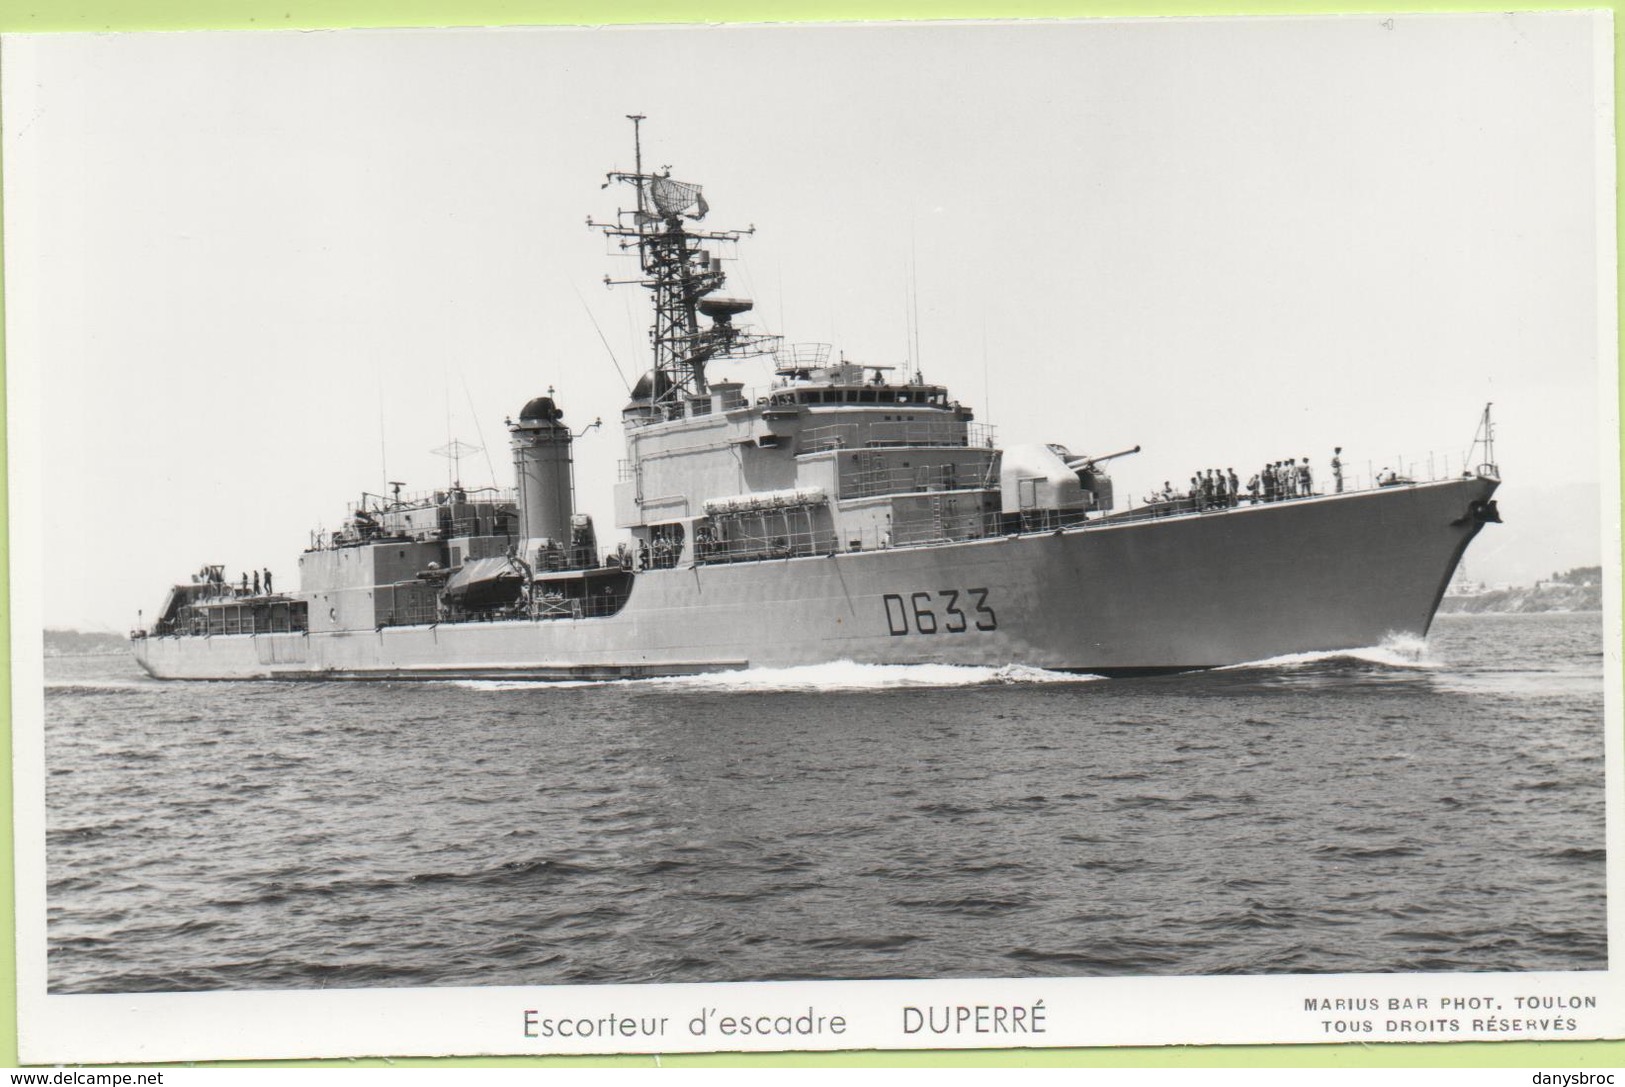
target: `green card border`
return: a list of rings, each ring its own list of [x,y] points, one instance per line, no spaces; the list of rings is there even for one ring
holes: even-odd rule
[[[1427,0],[1308,4],[1279,0],[1050,0],[783,0],[468,0],[336,0],[275,3],[265,0],[12,0],[0,8],[0,33],[571,25],[760,23],[1248,16],[1310,16],[1359,13],[1500,12],[1508,9],[1485,4]],[[645,1056],[377,1059],[312,1061],[208,1062],[185,1067],[228,1068],[378,1067],[457,1068],[803,1067],[808,1068],[895,1067],[952,1068],[1031,1067],[1124,1068],[1392,1068],[1396,1067],[1589,1069],[1625,1067],[1625,1041],[1244,1046],[721,1054]],[[18,1068],[14,866],[10,710],[10,578],[0,599],[0,678],[5,697],[0,738],[0,936],[0,1065]],[[1585,4],[1520,0],[1517,11],[1609,10],[1614,13],[1615,149],[1618,176],[1621,111],[1623,0]],[[0,495],[9,499],[5,468],[10,450],[0,446]],[[9,534],[0,531],[0,571],[9,571]],[[5,376],[0,368],[0,406],[4,406]],[[0,512],[9,530],[9,503]],[[1616,186],[1616,230],[1621,210]]]

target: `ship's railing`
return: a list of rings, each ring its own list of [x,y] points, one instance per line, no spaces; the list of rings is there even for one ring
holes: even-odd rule
[[[588,595],[573,597],[549,590],[545,583],[536,583],[532,600],[527,604],[521,592],[516,592],[513,602],[499,607],[470,609],[428,601],[415,606],[394,608],[379,619],[379,627],[412,625],[476,623],[524,619],[542,620],[605,617],[617,614],[631,597],[631,579],[623,583],[604,585]]]
[[[786,370],[821,368],[827,365],[832,349],[831,343],[807,342],[788,343],[782,342],[771,352],[779,369]]]
[[[1262,478],[1263,466],[1238,473],[1239,504],[1245,505],[1253,501],[1247,484],[1254,475],[1261,476],[1256,498],[1260,502],[1366,491],[1401,483],[1424,483],[1455,479],[1485,471],[1494,476],[1493,466],[1473,464],[1461,454],[1431,451],[1418,454],[1401,454],[1356,460],[1348,455],[1340,456],[1340,470],[1333,470],[1329,459],[1310,463],[1310,482],[1306,492],[1297,470],[1289,470],[1287,487],[1277,488],[1273,499],[1269,499],[1270,487]],[[1193,504],[1189,480],[1172,480],[1173,502],[1164,497],[1159,488],[1140,500],[1146,505],[1177,505],[1185,512],[1224,507],[1238,503],[1215,500],[1210,502],[1198,495]]]
[[[509,535],[517,532],[517,489],[489,486],[475,488],[449,487],[445,489],[394,496],[364,495],[363,500],[346,504],[345,526],[331,531],[323,529],[310,532],[310,550],[325,550],[403,535],[414,540],[487,535]]]
[[[424,541],[470,537],[490,537],[515,538],[520,529],[517,511],[511,510],[505,513],[472,514],[468,516],[445,518],[392,530],[386,526],[361,526],[329,532],[321,530],[311,532],[309,550],[331,550],[380,540],[397,539]]]
[[[994,511],[978,517],[941,517],[850,528],[838,534],[827,532],[799,532],[773,538],[770,548],[760,541],[735,553],[730,561],[927,546],[1007,536],[1043,533],[1066,529],[1112,526],[1177,516],[1204,515],[1266,503],[1261,496],[1255,504],[1245,493],[1235,502],[1209,504],[1181,495],[1170,501],[1155,500],[1119,513],[1100,515],[1081,510],[1033,510],[1010,514]],[[1394,463],[1403,463],[1412,474],[1398,477],[1394,483],[1354,486],[1356,478],[1345,475],[1343,493],[1386,490],[1391,487],[1461,478],[1461,470],[1448,475],[1438,470],[1436,479],[1428,478],[1426,458],[1396,458]],[[1317,487],[1313,493],[1275,499],[1275,504],[1325,497],[1334,491]],[[1443,469],[1443,457],[1435,458],[1434,469]]]
[[[391,600],[378,619],[378,627],[392,626],[432,624],[442,620],[445,616],[434,598],[423,599],[419,594],[413,594],[404,604],[398,600]]]
[[[1049,532],[1086,523],[1085,511],[1032,511],[1008,516],[997,512],[969,518],[923,519],[886,525],[855,526],[842,531],[786,527],[727,540],[696,539],[695,558],[701,564],[792,558],[932,545],[1027,533]]]
[[[973,518],[934,518],[897,522],[880,534],[879,547],[910,547],[980,539],[992,537],[1047,532],[1083,525],[1091,521],[1087,510],[1031,510],[1013,514],[992,511]]]
[[[450,502],[465,503],[511,504],[518,501],[517,489],[510,487],[483,486],[479,487],[449,487],[403,494],[398,496],[367,495],[368,501],[351,502],[346,504],[346,516],[352,516],[359,511],[375,516],[393,512],[412,512],[440,507]]]
[[[1100,515],[1081,510],[1033,510],[1010,514],[994,511],[978,517],[941,517],[849,528],[838,533],[828,530],[786,530],[729,541],[696,541],[696,559],[702,563],[750,561],[936,545],[1000,537],[1045,533],[1068,529],[1112,526],[1176,516],[1199,516],[1252,505],[1266,505],[1262,497],[1254,504],[1244,493],[1236,502],[1208,505],[1181,495],[1170,501],[1156,500],[1119,513]],[[1427,461],[1395,458],[1415,474],[1400,477],[1396,483],[1354,487],[1355,478],[1345,475],[1343,494],[1434,481],[1422,477]],[[1276,499],[1288,503],[1327,495],[1328,491],[1317,488],[1312,494]],[[1440,480],[1461,477],[1459,470],[1453,475],[1437,474]],[[1443,467],[1443,458],[1435,458],[1435,468]]]
[[[514,537],[518,535],[520,528],[516,509],[503,513],[491,513],[450,518],[445,527],[451,539],[486,536]]]
[[[1384,467],[1372,468],[1379,461],[1374,460],[1351,473],[1346,458],[1340,486],[1336,475],[1328,470],[1324,478],[1312,473],[1310,491],[1288,489],[1271,497],[1261,485],[1256,496],[1244,488],[1238,496],[1191,497],[1188,487],[1170,499],[1157,492],[1148,496],[1138,505],[1104,519],[1105,523],[1118,524],[1178,515],[1208,514],[1232,509],[1297,502],[1309,499],[1381,491],[1396,487],[1441,482],[1470,477],[1491,466],[1471,466],[1463,470],[1461,458],[1442,454],[1424,454],[1417,456],[1399,456],[1380,462]]]
[[[619,612],[631,597],[631,582],[629,578],[622,588],[612,585],[603,586],[596,592],[579,597],[569,597],[562,594],[540,591],[536,594],[531,617],[540,620],[571,618],[591,618],[611,616]]]
[[[211,586],[207,592],[196,591],[186,599],[183,606],[204,605],[216,605],[239,602],[247,603],[256,600],[262,603],[269,599],[281,599],[273,594],[257,593],[251,588],[236,581],[220,583]]]
[[[977,459],[908,467],[860,468],[854,471],[841,473],[841,498],[858,498],[900,493],[978,489],[994,486],[998,480],[992,475],[992,458],[984,455]]]
[[[1278,497],[1267,502],[1261,493],[1255,502],[1245,491],[1235,499],[1207,501],[1181,494],[1168,501],[1155,496],[1125,511],[1101,515],[1082,511],[1031,510],[1012,515],[993,511],[977,519],[950,518],[896,523],[885,529],[871,528],[852,532],[845,550],[921,546],[994,537],[1048,532],[1060,529],[1103,527],[1180,516],[1204,516],[1234,509],[1296,502],[1339,494],[1382,491],[1395,487],[1446,481],[1473,474],[1472,470],[1446,473],[1444,457],[1435,457],[1431,472],[1426,458],[1395,458],[1393,464],[1403,464],[1408,474],[1398,474],[1389,482],[1374,481],[1345,473],[1343,491],[1335,491],[1335,479],[1329,478],[1308,493]]]
[[[1388,456],[1364,457],[1356,460],[1350,456],[1342,456],[1344,491],[1368,490],[1384,485],[1383,480],[1391,475],[1399,480],[1419,483],[1461,478],[1489,467],[1491,476],[1497,474],[1491,466],[1473,464],[1468,457],[1459,452],[1430,451],[1417,454],[1396,453]],[[1315,489],[1322,493],[1334,493],[1334,481],[1329,469],[1322,465],[1315,465]]]
[[[695,559],[700,564],[725,563],[826,555],[838,549],[835,532],[827,529],[787,529],[768,533],[752,533],[729,539],[696,538],[694,545]]]
[[[808,453],[839,449],[883,448],[904,446],[971,447],[994,448],[995,433],[993,426],[954,420],[916,420],[912,421],[887,421],[833,424],[805,429],[802,433],[799,452]]]
[[[976,517],[944,516],[849,528],[839,532],[789,528],[730,542],[695,541],[699,562],[749,561],[935,545],[982,539],[1052,532],[1063,529],[1105,527],[1178,516],[1203,516],[1266,503],[1261,495],[1255,504],[1244,492],[1237,500],[1208,504],[1181,494],[1170,500],[1153,499],[1123,512],[1102,515],[1080,510],[1034,510],[1011,514],[994,511]],[[1435,456],[1431,463],[1424,457],[1396,457],[1392,463],[1405,467],[1392,483],[1370,482],[1361,475],[1345,473],[1343,493],[1386,490],[1392,487],[1462,478],[1459,460]],[[1289,503],[1336,494],[1334,479],[1329,475],[1308,494],[1278,498],[1274,503]]]
[[[245,598],[242,603],[215,603],[207,607],[188,605],[182,608],[173,619],[160,620],[153,633],[157,635],[187,635],[191,636],[284,633],[300,633],[307,629],[307,606],[305,602],[282,599],[273,600]]]
[[[723,388],[721,410],[730,411],[752,405],[767,407],[789,407],[793,405],[857,405],[890,407],[901,410],[958,408],[944,386],[912,383],[873,385],[864,381],[859,387],[843,384],[836,387],[812,386],[804,379],[779,380],[769,387]],[[626,426],[636,428],[663,423],[677,419],[711,414],[714,409],[708,399],[672,400],[656,405],[646,403],[625,409],[621,418]],[[854,377],[872,367],[850,364]],[[841,395],[839,400],[833,398],[837,390]]]

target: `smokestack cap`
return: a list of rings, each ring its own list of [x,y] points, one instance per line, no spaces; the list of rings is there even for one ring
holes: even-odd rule
[[[518,415],[521,420],[550,421],[561,419],[563,415],[562,410],[558,409],[553,399],[548,396],[540,396],[533,399],[526,404]]]

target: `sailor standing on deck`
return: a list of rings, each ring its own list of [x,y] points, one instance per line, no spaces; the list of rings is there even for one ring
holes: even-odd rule
[[[1233,467],[1227,470],[1228,480],[1229,505],[1233,507],[1239,505],[1239,479]]]
[[[1336,493],[1342,493],[1344,488],[1342,468],[1342,464],[1340,459],[1341,447],[1335,447],[1331,465]]]
[[[253,590],[252,595],[256,596],[260,596],[260,575],[258,571],[254,571],[252,578],[252,582]]]
[[[1298,470],[1298,475],[1300,491],[1305,496],[1311,495],[1313,491],[1312,469],[1308,457],[1304,457],[1303,462]]]
[[[266,595],[273,595],[272,582],[272,574],[268,567],[263,570],[264,576],[264,590]]]
[[[1258,473],[1254,473],[1250,478],[1247,485],[1250,504],[1256,505],[1260,499],[1260,477]]]

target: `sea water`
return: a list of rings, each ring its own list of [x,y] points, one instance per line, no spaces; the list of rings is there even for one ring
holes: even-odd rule
[[[1356,653],[1298,655],[1228,669],[1151,679],[1103,680],[1017,668],[823,666],[650,681],[591,683],[168,683],[146,679],[128,657],[48,659],[46,709],[49,988],[64,993],[238,989],[865,978],[1604,969],[1605,965],[1602,621],[1600,615],[1440,616],[1429,640],[1399,639]]]

